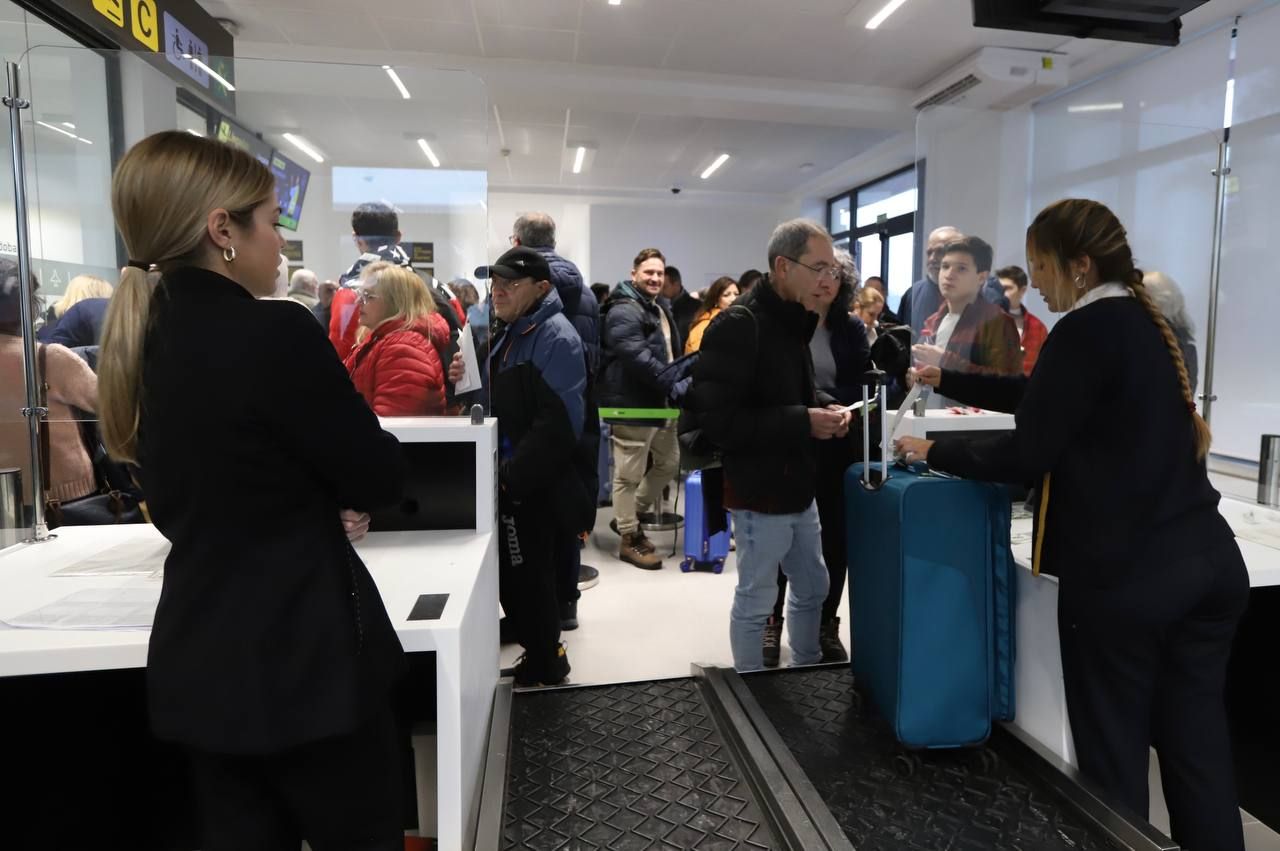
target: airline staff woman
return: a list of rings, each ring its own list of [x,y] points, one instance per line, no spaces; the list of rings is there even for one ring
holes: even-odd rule
[[[1149,746],[1156,747],[1175,841],[1198,851],[1244,851],[1223,692],[1226,670],[1235,629],[1247,603],[1250,581],[1232,532],[1217,510],[1219,495],[1209,483],[1205,462],[1212,436],[1196,409],[1179,343],[1144,286],[1122,226],[1110,209],[1089,200],[1064,200],[1042,211],[1028,230],[1027,250],[1034,284],[1054,312],[1067,312],[1049,336],[1030,378],[966,376],[930,368],[920,377],[955,399],[1005,399],[1016,411],[1016,431],[993,438],[900,439],[896,447],[909,461],[926,460],[937,469],[971,478],[1042,484],[1036,541],[1037,563],[1060,578],[1059,631],[1068,711],[1081,770],[1118,802],[1147,817]]]
[[[397,439],[382,430],[313,317],[292,302],[256,300],[273,294],[281,239],[276,227],[279,211],[272,174],[252,156],[229,145],[175,131],[147,137],[122,157],[113,177],[112,206],[130,260],[108,310],[100,358],[100,407],[106,444],[115,457],[137,463],[155,526],[172,544],[150,641],[146,674],[151,728],[156,737],[182,745],[191,759],[206,851],[299,848],[302,839],[321,849],[403,849],[400,744],[390,690],[403,669],[403,652],[370,576],[349,543],[368,531],[368,510],[398,500],[403,482]]]

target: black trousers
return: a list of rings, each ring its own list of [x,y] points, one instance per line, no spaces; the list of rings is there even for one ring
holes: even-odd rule
[[[1085,581],[1062,580],[1059,599],[1059,629],[1067,706],[1080,768],[1114,800],[1147,818],[1149,747],[1154,746],[1159,756],[1162,784],[1171,816],[1172,838],[1190,851],[1244,851],[1224,693],[1226,671],[1236,628],[1248,602],[1249,575],[1233,540],[1210,551],[1136,569],[1132,578],[1117,586],[1092,587]]]
[[[402,803],[403,753],[397,727],[389,705],[357,732],[311,743],[276,754],[255,756],[213,754],[195,750],[188,751],[201,823],[202,851],[297,851],[304,838],[315,851],[402,851],[404,843]]]
[[[816,482],[816,500],[821,528],[821,541],[823,556],[829,575],[829,591],[822,610],[822,621],[828,622],[835,618],[844,592],[848,572],[844,488],[844,475],[853,460],[850,444],[852,436],[819,443],[819,464]],[[787,585],[786,574],[778,570],[778,594],[773,613],[775,618],[781,618],[784,610]]]
[[[556,588],[557,600],[560,605],[580,599],[581,595],[578,585],[581,562],[581,542],[577,532],[562,528],[557,530],[554,545],[554,561],[556,569]]]
[[[559,534],[551,517],[545,509],[531,502],[518,505],[500,499],[499,514],[501,540],[499,544],[499,594],[502,607],[513,626],[516,640],[532,658],[546,658],[555,652],[560,639],[560,623],[557,596],[557,570],[556,553]]]

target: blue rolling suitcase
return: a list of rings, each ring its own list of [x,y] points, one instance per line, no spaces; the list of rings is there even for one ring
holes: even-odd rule
[[[1014,714],[1015,566],[1010,546],[1011,507],[1008,492],[1001,486],[932,474],[921,467],[888,469],[889,454],[886,415],[882,432],[885,460],[880,465],[856,464],[845,474],[853,669],[856,682],[892,727],[899,742],[912,749],[964,747],[984,743],[995,720],[1012,720]],[[870,442],[864,426],[864,447]],[[881,387],[882,412],[886,393]]]
[[[684,538],[684,558],[680,565],[683,572],[690,572],[697,568],[710,569],[717,574],[721,573],[730,548],[729,516],[726,511],[726,530],[712,535],[708,535],[708,526],[703,497],[701,471],[696,470],[689,473],[685,483],[686,495]]]

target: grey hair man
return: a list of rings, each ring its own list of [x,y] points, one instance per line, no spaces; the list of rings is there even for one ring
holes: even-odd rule
[[[319,302],[319,283],[317,275],[309,269],[298,269],[291,275],[287,298],[297,302],[310,309],[314,309]]]
[[[688,403],[706,438],[722,452],[725,506],[732,511],[737,537],[738,582],[730,619],[730,639],[736,669],[743,671],[763,668],[762,637],[776,598],[778,565],[789,579],[788,612],[790,643],[796,665],[820,662],[820,620],[830,581],[823,559],[816,502],[817,456],[815,441],[842,437],[848,433],[849,415],[816,387],[808,364],[810,342],[819,318],[804,306],[815,302],[818,290],[839,285],[842,275],[829,234],[817,223],[801,219],[779,224],[768,245],[769,277],[742,296],[705,331]]]

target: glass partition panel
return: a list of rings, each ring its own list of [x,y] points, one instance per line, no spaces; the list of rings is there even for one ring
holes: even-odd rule
[[[1211,411],[1215,453],[1255,462],[1260,460],[1261,435],[1280,433],[1280,371],[1276,371],[1275,317],[1280,298],[1271,277],[1277,262],[1271,253],[1271,242],[1280,228],[1280,209],[1275,202],[1280,190],[1280,69],[1275,60],[1275,46],[1280,36],[1280,6],[1243,18],[1239,31],[1230,141],[1230,172],[1226,189],[1226,211],[1221,264],[1221,284],[1214,364],[1214,394],[1218,397]]]
[[[37,298],[35,331],[42,342],[63,344],[70,352],[46,348],[45,357],[75,370],[47,368],[50,441],[91,450],[96,441],[96,351],[106,306],[127,257],[115,229],[110,200],[112,170],[129,146],[158,131],[173,130],[217,138],[253,152],[274,175],[284,240],[274,297],[294,301],[323,327],[350,370],[360,357],[372,357],[384,333],[408,327],[438,366],[424,369],[421,387],[390,402],[366,393],[375,412],[385,416],[457,415],[486,400],[483,390],[459,394],[447,379],[448,362],[459,348],[473,352],[481,375],[489,325],[485,282],[474,280],[474,269],[487,264],[487,103],[482,81],[468,73],[417,68],[231,59],[188,53],[126,53],[53,45],[19,51],[15,29],[5,24],[2,47],[20,64],[22,95],[31,102],[18,119],[26,166],[30,254]],[[20,410],[27,403],[21,336],[12,335],[0,388],[6,400],[0,419],[4,451],[0,470],[20,469],[28,525],[34,500],[29,443]],[[384,325],[361,308],[376,297],[378,282],[362,272],[377,259],[411,268],[436,315],[410,316],[398,307]],[[8,138],[4,133],[0,220],[0,259],[14,260],[18,246]],[[49,479],[65,500],[92,493],[98,482],[66,490],[73,471],[60,468],[56,448]],[[377,231],[363,226],[371,217],[352,215],[360,208],[382,213]]]
[[[1125,226],[1140,267],[1163,272],[1183,286],[1193,319],[1203,328],[1207,312],[1215,184],[1210,174],[1216,163],[1220,133],[1211,126],[1141,123],[1122,110],[1078,113],[1065,101],[1030,110],[985,111],[944,108],[922,112],[917,124],[917,156],[926,163],[922,207],[926,239],[939,228],[952,226],[968,236],[979,236],[993,247],[993,272],[1012,265],[1025,269],[1025,230],[1034,216],[1047,205],[1064,198],[1088,198],[1108,205]],[[1018,353],[974,350],[966,360],[979,368],[1030,371],[1036,354],[1024,345],[1030,316],[1052,328],[1056,318],[1033,287],[1014,295]],[[911,325],[926,342],[937,343],[949,297],[928,276],[913,286],[910,313]],[[974,299],[999,303],[1004,287],[989,277]],[[965,297],[976,284],[966,279],[962,287]],[[934,270],[942,258],[933,257]]]
[[[487,264],[487,103],[482,81],[467,73],[419,68],[219,58],[187,53],[103,53],[82,49],[34,47],[23,60],[25,84],[32,106],[22,121],[28,156],[33,261],[45,298],[69,311],[81,298],[102,298],[93,277],[114,285],[127,258],[115,230],[109,202],[113,165],[134,143],[160,130],[177,130],[210,137],[247,149],[272,171],[281,208],[280,229],[284,242],[274,298],[293,300],[322,323],[349,370],[376,356],[385,335],[407,329],[426,359],[420,384],[410,393],[388,394],[362,384],[373,409],[382,416],[457,415],[484,398],[481,392],[457,394],[445,375],[453,353],[463,347],[483,353],[487,336],[486,282],[473,279],[476,268]],[[403,305],[379,294],[379,282],[364,271],[379,260],[410,268],[430,295],[433,316],[412,316]],[[65,322],[59,309],[45,334],[92,359],[101,313],[87,304],[77,313],[93,322]],[[75,412],[56,405],[51,417],[75,417]],[[385,310],[365,309],[376,299]]]

